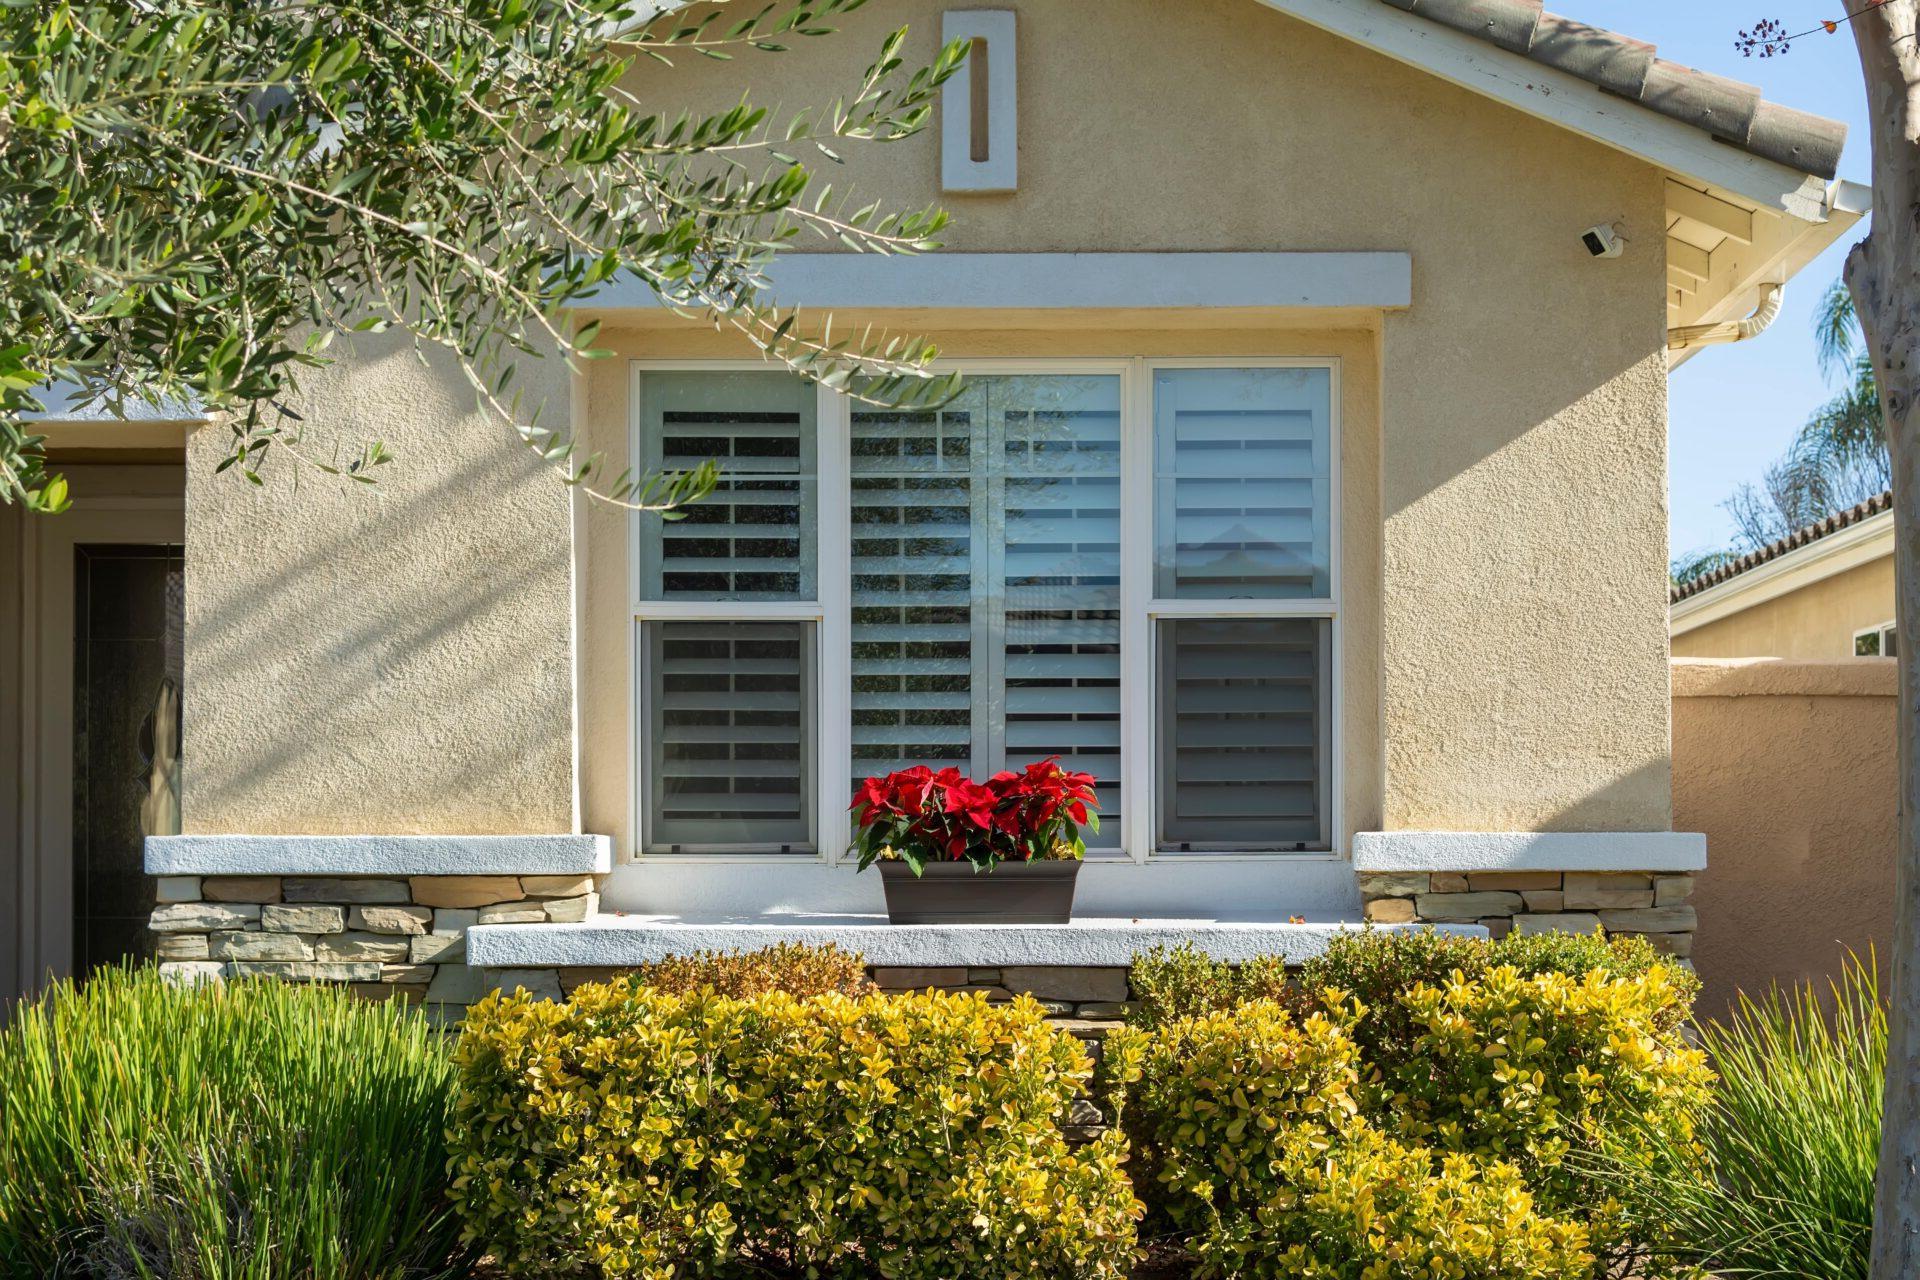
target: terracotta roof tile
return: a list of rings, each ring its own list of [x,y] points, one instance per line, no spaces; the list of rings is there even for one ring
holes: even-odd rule
[[[1384,3],[1568,73],[1674,119],[1703,130],[1744,151],[1828,180],[1835,176],[1846,135],[1845,124],[1765,101],[1753,86],[1658,58],[1654,45],[1542,10],[1541,0],[1379,0]]]
[[[1888,491],[1804,527],[1760,549],[1671,589],[1669,603],[1676,603],[1732,579],[1740,574],[1834,533],[1891,509],[1892,493]]]

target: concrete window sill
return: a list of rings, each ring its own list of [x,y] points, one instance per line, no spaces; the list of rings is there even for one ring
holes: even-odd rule
[[[702,950],[745,951],[785,942],[833,945],[859,953],[873,966],[1126,966],[1138,952],[1189,941],[1217,959],[1236,963],[1275,954],[1296,965],[1321,952],[1334,935],[1362,927],[1352,922],[1284,923],[1089,918],[1062,925],[957,925],[891,926],[883,916],[771,916],[705,921],[675,917],[605,915],[580,924],[475,926],[468,932],[468,963],[487,968],[629,967]],[[1488,931],[1479,925],[1440,926],[1440,931],[1484,938]]]

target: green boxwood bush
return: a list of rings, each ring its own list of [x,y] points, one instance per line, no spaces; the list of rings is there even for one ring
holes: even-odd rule
[[[182,1280],[404,1280],[467,1274],[472,1260],[447,1199],[445,1130],[452,1096],[452,1069],[443,1037],[416,1010],[355,1000],[342,990],[266,981],[182,988],[142,969],[98,971],[84,986],[58,983],[38,1001],[18,1007],[0,1035],[0,1274],[11,1276],[87,1275]]]
[[[1124,1143],[1116,1134],[1073,1151],[1061,1126],[1091,1072],[1086,1052],[1027,998],[996,1006],[973,994],[793,998],[782,991],[738,1000],[703,991],[681,996],[625,981],[580,986],[567,1004],[493,995],[469,1012],[457,1051],[461,1081],[454,1125],[455,1196],[471,1233],[511,1274],[637,1276],[650,1280],[747,1272],[904,1280],[1000,1275],[1109,1280],[1123,1275],[1133,1253],[1138,1207],[1122,1167]]]

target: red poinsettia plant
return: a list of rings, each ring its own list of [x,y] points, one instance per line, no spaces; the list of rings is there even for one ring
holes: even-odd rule
[[[851,806],[858,826],[852,844],[861,870],[880,860],[902,859],[917,877],[926,863],[968,861],[979,871],[990,871],[1001,862],[1083,858],[1085,850],[1084,832],[1098,832],[1094,776],[1061,768],[1056,756],[1027,766],[1024,770],[1001,772],[979,784],[950,767],[937,772],[923,765],[863,781]]]

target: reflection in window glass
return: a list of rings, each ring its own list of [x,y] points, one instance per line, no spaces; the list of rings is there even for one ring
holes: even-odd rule
[[[915,765],[952,766],[977,777],[1051,756],[1100,780],[1103,848],[1118,845],[1120,713],[1119,664],[1119,379],[1111,376],[1042,375],[969,378],[959,398],[938,410],[904,412],[856,407],[852,413],[852,779]]]
[[[687,471],[712,458],[724,477],[709,496],[682,509],[674,520],[642,516],[642,597],[651,600],[792,600],[815,598],[816,390],[798,377],[776,371],[647,372],[641,375],[642,466],[651,471]]]
[[[646,848],[657,853],[705,847],[792,851],[812,849],[813,625],[781,621],[663,621],[646,624],[648,696]]]
[[[1329,687],[1328,620],[1272,617],[1268,619],[1183,619],[1162,621],[1158,631],[1157,767],[1158,848],[1169,851],[1303,850],[1327,848],[1328,771],[1324,754]]]
[[[1327,598],[1330,594],[1330,373],[1324,368],[1191,369],[1159,369],[1154,377],[1155,595],[1160,598]]]

